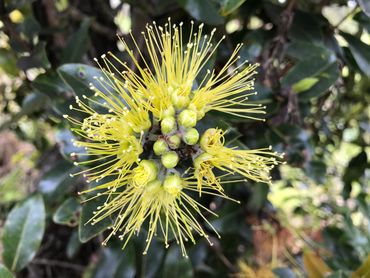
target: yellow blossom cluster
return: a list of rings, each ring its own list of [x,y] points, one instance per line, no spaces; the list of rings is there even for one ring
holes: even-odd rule
[[[115,234],[127,244],[132,236],[146,228],[147,235],[146,253],[154,236],[159,233],[163,235],[166,248],[173,237],[181,247],[182,253],[186,256],[185,241],[196,242],[196,234],[213,243],[199,219],[206,223],[214,234],[218,235],[204,214],[211,215],[216,214],[201,204],[190,192],[195,192],[200,199],[203,193],[233,200],[225,195],[223,187],[228,181],[223,181],[224,177],[235,175],[240,179],[248,179],[260,182],[271,182],[269,173],[281,156],[268,148],[252,150],[225,147],[224,130],[211,128],[200,134],[198,124],[208,112],[212,110],[250,119],[259,119],[258,114],[264,114],[264,106],[248,103],[248,96],[253,94],[254,75],[257,65],[240,62],[239,52],[243,45],[238,45],[221,69],[206,72],[199,83],[196,79],[224,38],[213,44],[215,29],[208,35],[203,33],[203,23],[197,29],[192,22],[189,37],[183,38],[183,23],[171,25],[170,19],[164,26],[148,25],[142,34],[145,44],[145,50],[139,48],[135,38],[130,34],[131,43],[137,49],[131,50],[125,39],[119,38],[134,66],[135,70],[113,54],[102,55],[101,60],[96,60],[103,74],[90,84],[95,96],[83,96],[82,100],[76,97],[76,105],[69,108],[85,113],[86,117],[82,121],[67,115],[63,116],[74,125],[72,129],[80,139],[73,144],[86,149],[85,153],[76,154],[80,159],[74,163],[84,169],[74,175],[83,174],[91,188],[81,193],[96,192],[96,196],[106,196],[105,202],[97,208],[89,223],[94,224],[108,217],[114,220],[104,244]],[[216,175],[215,169],[221,170],[222,175]]]

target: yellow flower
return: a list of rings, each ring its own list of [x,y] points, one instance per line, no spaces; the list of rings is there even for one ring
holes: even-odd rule
[[[201,154],[194,159],[195,175],[198,181],[198,188],[200,193],[204,178],[209,184],[214,184],[216,189],[220,191],[222,190],[220,179],[215,176],[212,170],[215,167],[230,174],[238,174],[246,178],[259,182],[270,183],[271,178],[269,173],[272,168],[280,162],[276,158],[282,158],[282,155],[271,151],[272,147],[252,150],[239,150],[235,148],[229,148],[224,146],[224,133],[221,129],[211,128],[204,132],[200,141],[200,146],[203,151]]]
[[[223,177],[234,174],[257,181],[270,182],[269,172],[280,156],[269,149],[243,150],[224,147],[223,131],[219,129],[209,129],[203,135],[199,133],[198,123],[208,111],[214,110],[245,118],[260,119],[253,115],[264,113],[264,107],[246,102],[248,96],[252,94],[256,65],[247,65],[247,61],[239,63],[238,53],[243,45],[238,45],[224,66],[218,72],[210,70],[196,88],[196,78],[223,39],[212,45],[215,29],[209,36],[203,34],[203,23],[195,30],[192,22],[189,38],[183,38],[182,23],[173,26],[169,20],[164,26],[148,25],[143,33],[146,48],[142,51],[130,33],[131,40],[137,51],[132,51],[124,39],[119,38],[136,69],[119,60],[114,54],[102,55],[100,62],[95,58],[103,74],[90,85],[95,97],[83,96],[83,101],[76,97],[76,105],[69,108],[87,114],[83,121],[64,115],[75,127],[71,129],[79,136],[74,145],[87,149],[85,153],[71,154],[79,156],[79,161],[74,164],[88,167],[73,175],[83,174],[88,182],[103,182],[83,192],[97,192],[91,199],[104,195],[106,199],[103,205],[99,206],[89,222],[94,224],[108,217],[113,219],[110,233],[103,244],[116,234],[127,244],[131,237],[147,225],[147,242],[144,253],[146,253],[154,236],[160,234],[164,236],[165,247],[169,244],[170,238],[174,237],[185,257],[185,241],[195,242],[195,233],[211,242],[198,220],[205,222],[218,235],[201,211],[216,215],[190,196],[189,192],[196,193],[200,198],[202,193],[235,201],[223,194]],[[226,173],[216,176],[213,171],[215,167]]]
[[[168,243],[170,236],[174,237],[177,243],[181,246],[182,254],[186,257],[186,252],[184,242],[189,240],[195,244],[194,232],[205,238],[211,244],[209,237],[198,222],[196,216],[203,218],[218,236],[218,234],[202,213],[201,209],[211,214],[215,215],[214,213],[200,204],[189,196],[185,191],[194,190],[193,186],[177,174],[170,174],[165,177],[162,182],[157,179],[157,169],[153,161],[143,160],[132,172],[129,178],[125,180],[128,184],[123,183],[118,186],[111,187],[111,183],[104,184],[95,188],[82,192],[85,193],[97,190],[105,189],[103,195],[109,196],[103,205],[98,207],[90,222],[94,224],[118,212],[118,215],[111,227],[112,230],[103,243],[104,246],[112,236],[117,234],[121,240],[125,240],[123,247],[124,248],[134,234],[138,234],[144,224],[147,225],[147,235],[146,246],[143,254],[146,254],[150,245],[152,238],[159,232],[163,234],[165,246],[168,247]],[[145,220],[149,220],[146,224]]]

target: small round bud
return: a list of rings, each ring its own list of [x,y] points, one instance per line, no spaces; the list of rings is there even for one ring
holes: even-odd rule
[[[170,168],[174,168],[177,164],[179,160],[179,158],[176,152],[172,151],[170,152],[168,152],[162,155],[161,160],[164,167],[170,169]]]
[[[154,180],[157,178],[158,169],[156,164],[154,161],[148,160],[142,160],[137,167],[133,169],[132,184],[138,187],[145,185]]]
[[[189,103],[188,109],[193,111],[196,112],[197,116],[197,120],[199,121],[201,119],[205,116],[205,112],[204,109],[198,109],[195,105],[191,103],[190,105]]]
[[[172,106],[168,107],[168,108],[164,110],[163,114],[163,118],[164,117],[174,116],[175,114],[175,110],[173,106]]]
[[[151,182],[146,185],[145,190],[149,193],[153,193],[159,189],[161,188],[161,183],[160,181],[156,179],[157,180],[155,180]]]
[[[183,181],[178,174],[171,174],[166,177],[163,183],[163,186],[164,190],[170,194],[175,197],[179,195],[183,187]]]
[[[198,142],[199,138],[199,134],[197,130],[195,128],[191,128],[187,130],[186,131],[183,137],[184,142],[189,145],[194,145]]]
[[[156,141],[153,146],[153,150],[156,155],[161,155],[167,151],[168,150],[168,146],[166,142],[163,140],[160,139]]]
[[[179,146],[181,142],[181,139],[179,135],[173,135],[168,138],[168,143],[170,147],[170,148],[175,149],[177,149]]]
[[[196,125],[197,121],[197,115],[195,111],[190,110],[186,109],[187,110],[183,110],[179,115],[178,120],[180,125],[187,128],[193,127]]]
[[[187,96],[184,96],[178,95],[174,93],[171,97],[172,102],[175,107],[175,108],[179,110],[184,108],[189,104],[190,100]]]
[[[170,116],[163,118],[161,122],[161,130],[163,134],[167,134],[173,132],[175,129],[176,125],[176,121],[174,117],[173,116]]]

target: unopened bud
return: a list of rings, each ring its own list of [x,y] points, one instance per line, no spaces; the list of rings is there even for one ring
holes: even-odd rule
[[[183,110],[179,115],[178,120],[180,125],[187,128],[193,127],[196,125],[197,121],[197,115],[195,111],[190,110],[186,109],[187,110]]]
[[[161,183],[160,181],[156,179],[157,180],[155,180],[151,182],[146,185],[145,190],[149,193],[153,194],[156,191],[161,188]]]
[[[166,142],[163,140],[160,139],[156,141],[153,146],[153,150],[156,155],[161,155],[167,151],[168,150],[168,146]]]
[[[189,145],[194,145],[198,142],[199,138],[199,134],[197,130],[195,128],[191,128],[187,130],[186,131],[183,137],[184,142]]]
[[[171,97],[172,103],[174,104],[175,108],[179,110],[184,108],[189,104],[190,100],[187,96],[183,96],[175,94],[174,93]]]
[[[173,135],[168,138],[168,143],[170,147],[170,148],[175,149],[177,149],[179,146],[181,142],[181,139],[179,135]]]
[[[176,125],[176,121],[174,117],[173,116],[170,116],[163,118],[161,122],[161,130],[163,134],[167,134],[173,132],[175,129]]]
[[[168,107],[168,108],[164,110],[163,114],[163,118],[164,117],[174,116],[175,114],[175,110],[173,106],[172,106]]]
[[[163,183],[163,187],[165,190],[167,192],[173,196],[175,196],[174,197],[179,195],[183,187],[183,181],[180,177],[180,176],[176,174],[171,174],[173,175],[168,175],[165,179]]]
[[[176,152],[172,151],[170,152],[168,152],[162,155],[161,160],[164,167],[170,169],[170,168],[174,168],[177,164],[179,160],[179,158]]]

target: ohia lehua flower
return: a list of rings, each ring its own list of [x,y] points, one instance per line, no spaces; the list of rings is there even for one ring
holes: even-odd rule
[[[97,208],[89,222],[94,224],[108,217],[113,218],[110,232],[103,244],[116,235],[127,244],[132,236],[144,230],[147,234],[146,253],[154,236],[162,234],[166,248],[173,239],[180,245],[183,255],[186,256],[185,242],[191,240],[194,244],[198,235],[213,243],[199,220],[205,223],[218,235],[205,215],[216,215],[198,201],[205,193],[232,200],[224,192],[223,188],[228,182],[226,178],[231,176],[269,183],[271,179],[269,173],[281,156],[269,148],[248,150],[225,146],[224,131],[216,127],[208,129],[201,134],[198,125],[209,110],[240,117],[259,120],[264,113],[264,107],[248,102],[248,96],[252,94],[257,65],[241,62],[238,54],[243,45],[238,44],[222,68],[218,70],[207,70],[199,82],[199,75],[224,38],[213,44],[215,29],[208,35],[203,33],[203,23],[196,28],[192,22],[189,36],[184,37],[182,23],[172,25],[170,20],[164,26],[148,25],[142,33],[146,50],[141,50],[130,32],[130,39],[136,50],[132,50],[124,39],[119,38],[134,67],[130,66],[111,53],[102,56],[100,61],[95,59],[104,74],[90,87],[94,92],[94,97],[83,96],[83,100],[76,97],[76,105],[69,108],[87,113],[83,121],[64,115],[74,126],[73,130],[80,138],[74,145],[86,148],[86,153],[76,154],[80,156],[89,156],[74,164],[87,167],[77,174],[83,174],[87,182],[92,184],[91,188],[81,193],[95,192],[97,196],[105,196],[105,202]]]

